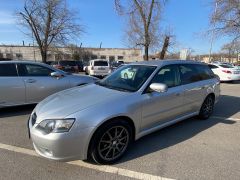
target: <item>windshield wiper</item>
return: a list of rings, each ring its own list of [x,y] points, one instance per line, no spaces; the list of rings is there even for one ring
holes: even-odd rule
[[[104,83],[102,83],[99,81],[98,81],[94,83],[100,86],[106,87],[107,88],[116,90],[120,91],[129,92],[134,92],[132,90],[128,90],[123,88],[112,86],[108,84]]]

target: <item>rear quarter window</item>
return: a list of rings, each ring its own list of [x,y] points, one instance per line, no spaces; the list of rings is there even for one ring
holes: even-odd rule
[[[214,78],[214,75],[210,68],[206,65],[196,64],[183,64],[185,65],[180,65],[180,70],[181,84],[187,84],[196,82],[209,79]]]
[[[0,64],[0,77],[13,77],[18,76],[16,68],[16,65],[14,64]]]
[[[212,71],[209,67],[210,66],[204,65],[194,65],[197,71],[199,78],[199,80],[205,80],[210,79],[215,77],[213,72]]]

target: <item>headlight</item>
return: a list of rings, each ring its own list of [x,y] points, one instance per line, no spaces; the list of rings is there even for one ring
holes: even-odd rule
[[[49,119],[51,120],[44,120],[39,123],[36,128],[37,128],[47,134],[52,133],[57,133],[68,132],[72,126],[75,120],[76,119],[67,119],[57,120],[53,120]]]

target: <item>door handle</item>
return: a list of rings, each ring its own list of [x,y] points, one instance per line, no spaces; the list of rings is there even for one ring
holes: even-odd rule
[[[33,79],[27,79],[26,82],[29,83],[35,83],[37,81]]]

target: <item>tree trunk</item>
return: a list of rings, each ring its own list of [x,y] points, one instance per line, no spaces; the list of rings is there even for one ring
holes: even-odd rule
[[[47,51],[45,50],[41,50],[41,52],[42,62],[45,63],[47,62]]]
[[[164,40],[164,43],[160,54],[160,58],[161,60],[164,59],[165,56],[169,45],[170,37],[168,36],[166,36]]]
[[[148,61],[149,60],[149,56],[148,52],[149,50],[149,46],[145,46],[144,48],[145,52],[144,56],[144,60]]]

